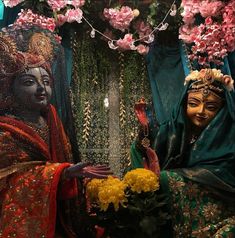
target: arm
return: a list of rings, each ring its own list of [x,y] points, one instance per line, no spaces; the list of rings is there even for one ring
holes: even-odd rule
[[[134,168],[143,167],[147,169],[149,169],[157,174],[161,173],[160,172],[158,158],[155,152],[151,147],[151,141],[153,141],[155,133],[156,133],[156,128],[153,127],[153,126],[157,125],[151,121],[151,125],[150,122],[148,114],[147,107],[147,106],[143,98],[139,101],[139,102],[135,104],[135,112],[141,126],[139,132],[137,139],[134,143],[131,148],[131,167]],[[150,129],[150,124],[153,128]],[[150,134],[150,131],[154,133]]]

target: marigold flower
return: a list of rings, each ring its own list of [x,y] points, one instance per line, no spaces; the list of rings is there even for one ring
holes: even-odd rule
[[[90,200],[93,201],[97,201],[98,199],[99,188],[102,184],[104,180],[105,179],[92,179],[86,186],[86,188],[87,194]]]
[[[155,191],[159,189],[159,179],[156,174],[149,170],[141,168],[138,168],[127,173],[124,177],[124,182],[130,186],[131,190],[138,193],[145,192]]]
[[[114,178],[110,176],[105,180],[104,180],[102,184],[99,188],[98,197],[100,208],[101,210],[106,211],[111,203],[114,205],[114,208],[116,212],[119,208],[119,204],[120,205],[124,206],[124,203],[127,202],[127,199],[125,195],[125,189],[127,185],[121,181],[117,178]]]

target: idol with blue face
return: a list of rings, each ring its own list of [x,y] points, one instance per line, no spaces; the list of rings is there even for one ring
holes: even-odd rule
[[[16,77],[13,84],[13,88],[14,100],[16,101],[17,105],[20,105],[24,110],[29,111],[36,111],[38,112],[45,108],[46,108],[50,101],[52,93],[51,83],[51,79],[49,74],[44,68],[40,67],[35,67],[37,68],[30,68],[26,69]]]

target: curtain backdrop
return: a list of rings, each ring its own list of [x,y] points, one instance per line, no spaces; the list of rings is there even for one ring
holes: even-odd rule
[[[183,88],[184,77],[190,72],[190,66],[183,46],[180,41],[179,44],[172,47],[155,44],[150,48],[150,51],[146,58],[148,73],[152,94],[155,113],[159,123],[165,122],[169,116]],[[68,101],[68,97],[66,88],[68,88],[71,82],[72,66],[73,62],[71,49],[66,46],[68,42],[64,46],[65,51],[64,58],[59,59],[65,63],[64,67],[55,67],[56,74],[59,78],[55,83],[54,91],[55,90],[53,101],[57,108],[59,115],[64,123],[68,122],[68,118],[70,107]],[[20,9],[18,7],[10,8],[8,7],[4,9],[4,15],[2,20],[0,20],[0,28],[1,28],[13,23]],[[231,74],[235,80],[235,52],[231,52],[224,61],[224,66],[220,67],[224,73]],[[65,42],[69,40],[66,38]],[[59,65],[62,65],[60,61]]]

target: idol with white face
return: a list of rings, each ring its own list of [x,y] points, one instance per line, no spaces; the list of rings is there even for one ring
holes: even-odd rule
[[[36,67],[38,68],[30,68],[25,70],[20,74],[18,76],[14,81],[13,85],[13,89],[14,99],[16,100],[17,104],[18,105],[19,105],[26,110],[31,111],[39,111],[42,109],[46,108],[50,101],[52,92],[51,83],[51,79],[49,74],[45,69],[41,67]]]
[[[196,128],[203,129],[207,126],[216,115],[222,107],[223,103],[222,99],[218,96],[214,94],[210,93],[209,93],[206,98],[201,91],[197,91],[199,92],[189,92],[187,102],[187,108],[186,113],[188,118],[192,125],[196,127]]]

